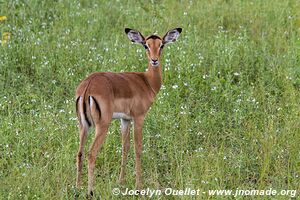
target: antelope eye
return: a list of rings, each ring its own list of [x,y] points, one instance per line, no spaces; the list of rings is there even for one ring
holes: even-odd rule
[[[163,49],[164,48],[164,44],[161,44],[160,49]]]
[[[147,50],[150,48],[145,44],[144,43],[144,48]]]

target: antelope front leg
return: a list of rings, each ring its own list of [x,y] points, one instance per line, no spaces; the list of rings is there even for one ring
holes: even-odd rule
[[[127,160],[127,154],[130,147],[130,126],[131,121],[129,120],[121,119],[121,125],[122,143],[122,156],[121,169],[119,178],[119,182],[120,184],[124,184],[125,182],[125,171]]]
[[[144,120],[144,116],[142,116],[134,119],[134,137],[135,153],[136,159],[135,163],[136,179],[136,187],[138,190],[142,189],[142,181],[141,162],[142,144],[142,131]]]

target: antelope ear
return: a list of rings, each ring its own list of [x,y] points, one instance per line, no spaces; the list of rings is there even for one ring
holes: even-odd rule
[[[133,42],[143,44],[145,44],[145,39],[144,37],[140,32],[133,29],[127,28],[125,28],[125,32],[130,40]]]
[[[169,30],[165,35],[163,38],[163,44],[166,44],[171,43],[176,41],[182,31],[182,28],[174,28],[176,29]]]

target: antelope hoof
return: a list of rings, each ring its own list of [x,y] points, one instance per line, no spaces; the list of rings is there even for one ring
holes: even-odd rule
[[[93,191],[91,191],[87,194],[86,199],[92,199],[93,197]]]
[[[118,183],[121,185],[124,185],[125,183],[125,179],[119,179]]]
[[[143,189],[142,183],[138,183],[136,186],[136,190],[142,190],[142,187]]]

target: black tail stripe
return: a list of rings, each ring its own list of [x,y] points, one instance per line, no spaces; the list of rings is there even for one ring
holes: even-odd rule
[[[78,102],[80,97],[79,96],[76,100],[76,112],[77,118],[80,119],[80,116],[78,112]],[[81,120],[79,120],[79,121],[80,121]]]
[[[86,111],[86,104],[84,99],[83,101],[83,112],[85,117],[86,123],[87,121],[88,126],[91,126],[91,123],[88,118]]]
[[[90,96],[93,100],[95,103],[96,109],[98,110],[99,114],[99,119],[101,116],[101,112],[99,104],[93,96]]]

